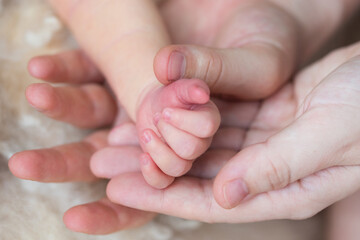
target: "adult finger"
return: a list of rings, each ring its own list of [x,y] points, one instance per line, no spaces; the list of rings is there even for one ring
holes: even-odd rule
[[[108,139],[109,145],[114,146],[119,146],[128,145],[139,146],[139,141],[137,135],[137,130],[135,125],[133,122],[129,122],[129,119],[126,119],[124,123],[124,121],[119,121],[123,123],[121,123],[110,131]]]
[[[77,143],[68,144],[48,149],[31,150],[18,153],[11,157],[9,161],[9,167],[12,173],[16,176],[23,179],[44,182],[59,182],[82,181],[94,181],[96,178],[90,170],[89,165],[90,158],[93,153],[107,145],[107,131],[100,131],[93,134],[81,142]]]
[[[263,98],[274,92],[279,86],[287,80],[293,67],[286,57],[285,53],[276,47],[266,43],[249,43],[240,48],[220,49],[210,48],[199,46],[182,45],[166,47],[159,52],[154,63],[156,75],[160,82],[167,84],[176,80],[183,79],[195,78],[204,80],[210,87],[212,93],[225,95],[243,99],[256,99]]]
[[[92,157],[90,165],[92,171],[97,177],[102,178],[110,179],[125,173],[134,172],[140,172],[141,169],[139,160],[143,152],[140,147],[129,146],[123,145],[125,146],[108,147],[96,152]],[[238,152],[230,149],[212,149],[204,153],[200,158],[196,160],[191,169],[186,175],[202,178],[207,178],[209,179],[215,177],[220,170],[227,162],[231,158]]]
[[[137,227],[146,223],[152,219],[157,214],[134,209],[133,209],[112,203],[106,198],[105,198],[98,201],[73,207],[66,212],[63,219],[66,226],[73,231],[89,234],[101,235],[108,234],[125,229]]]
[[[132,172],[136,172],[140,171],[140,166],[139,161],[140,157],[143,152],[139,146],[123,145],[125,146],[107,147],[102,149],[98,151],[91,156],[90,167],[92,171],[97,177],[101,178],[105,178],[109,179],[123,173]]]
[[[159,51],[154,61],[155,74],[161,83],[168,84],[173,81],[184,78],[196,78],[204,80],[209,86],[213,93],[229,95],[244,99],[256,99],[263,98],[270,95],[282,84],[287,80],[297,64],[297,58],[299,45],[298,36],[301,30],[297,21],[283,9],[267,1],[246,4],[238,9],[236,13],[224,23],[213,48],[194,45],[179,45],[167,46]]]
[[[35,57],[30,60],[28,66],[28,71],[33,77],[51,82],[59,83],[70,83],[75,84],[82,83],[99,82],[103,82],[104,78],[100,72],[87,56],[80,50],[71,50],[52,55],[48,55],[40,56]]]
[[[45,83],[37,83],[29,86],[26,91],[26,96],[30,104],[39,111],[51,118],[69,123],[82,128],[91,128],[105,126],[111,124],[114,120],[116,113],[116,103],[108,91],[104,87],[94,84],[88,84],[78,87],[71,86],[55,87]]]
[[[342,199],[360,189],[360,167],[337,167],[322,171],[290,185],[284,189],[261,194],[252,197],[235,208],[231,209],[224,209],[216,202],[212,193],[212,181],[186,177],[179,178],[169,187],[161,190],[152,188],[145,182],[141,174],[135,173],[125,174],[111,180],[108,185],[107,194],[111,201],[133,208],[161,213],[189,219],[198,220],[208,222],[226,222],[235,223],[261,221],[273,219],[304,219],[312,216],[331,204]]]
[[[303,1],[294,2],[273,0],[267,1],[225,2],[221,4],[217,3],[204,5],[187,1],[176,4],[177,2],[164,8],[164,16],[168,18],[170,29],[180,42],[186,42],[215,47],[213,48],[206,48],[190,45],[168,46],[159,51],[154,63],[155,73],[160,81],[165,84],[182,77],[190,78],[195,77],[206,81],[211,87],[212,92],[218,92],[228,94],[243,98],[255,98],[268,96],[284,82],[286,81],[299,64],[306,62],[344,21],[355,12],[360,4],[356,1],[334,1],[330,4],[326,1],[320,1],[310,6]],[[183,8],[198,13],[208,14],[209,21],[205,22],[195,14],[191,21],[184,19],[179,8]],[[318,10],[323,10],[334,17],[330,19],[318,14]],[[187,30],[178,31],[178,25],[187,26]],[[201,28],[198,27],[197,22],[201,22]],[[312,37],[317,34],[317,39]]]

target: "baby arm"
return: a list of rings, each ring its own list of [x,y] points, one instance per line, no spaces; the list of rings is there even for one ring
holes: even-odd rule
[[[158,82],[154,74],[153,67],[153,61],[156,54],[159,49],[169,44],[170,40],[154,0],[110,0],[106,1],[90,0],[83,1],[65,0],[60,1],[56,0],[50,0],[51,4],[71,29],[77,40],[80,45],[105,76],[116,96],[122,104],[132,119],[136,121],[136,112],[142,98],[146,96],[146,92],[161,86]]]
[[[106,77],[116,96],[125,108],[132,119],[136,121],[139,137],[142,141],[143,150],[149,153],[142,156],[142,169],[145,179],[154,187],[163,188],[170,184],[174,178],[187,172],[190,168],[194,159],[202,154],[210,145],[212,136],[216,131],[220,123],[220,116],[214,104],[209,101],[209,91],[205,83],[199,80],[185,80],[177,82],[165,87],[158,83],[153,71],[153,59],[160,48],[170,43],[166,30],[154,2],[147,0],[129,0],[100,2],[95,0],[81,1],[52,1],[52,4],[71,28],[78,41],[90,57],[100,68]],[[205,126],[206,131],[200,130]]]

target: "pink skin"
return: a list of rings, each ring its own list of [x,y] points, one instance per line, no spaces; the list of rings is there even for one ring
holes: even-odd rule
[[[193,161],[208,149],[211,143],[212,137],[218,129],[220,122],[220,115],[214,103],[209,100],[209,90],[207,86],[203,81],[194,79],[188,80],[179,80],[165,87],[161,87],[155,90],[150,91],[143,100],[138,111],[136,124],[142,149],[147,153],[141,157],[142,169],[145,178],[150,185],[157,188],[165,188],[177,177],[184,175],[191,167]]]
[[[142,148],[152,156],[152,167],[142,165],[144,176],[149,184],[157,188],[163,188],[167,186],[173,181],[174,177],[183,175],[191,168],[192,162],[208,148],[215,133],[220,123],[220,115],[215,105],[209,99],[209,89],[203,81],[194,79],[178,81],[166,87],[162,87],[149,92],[139,108],[137,126],[139,138],[143,139],[144,132],[150,134],[155,141],[150,144],[142,144]],[[51,118],[61,119],[82,127],[92,127],[96,124],[109,124],[114,118],[114,103],[103,88],[96,84],[101,76],[94,68],[91,62],[84,60],[78,61],[85,57],[79,52],[67,52],[54,56],[36,57],[29,62],[29,71],[33,76],[54,82],[61,80],[57,76],[65,75],[67,82],[79,82],[86,78],[91,83],[78,88],[69,86],[54,88],[46,84],[34,84],[29,87],[26,94],[31,105]],[[73,67],[78,67],[76,74],[68,74],[73,71]],[[110,134],[110,136],[116,135],[116,127]],[[84,104],[91,99],[92,105]],[[92,116],[85,119],[80,116]],[[126,117],[121,121],[130,121]],[[122,118],[120,113],[117,122]],[[110,106],[106,108],[100,107],[104,105]],[[156,134],[160,134],[162,142]],[[155,116],[160,117],[156,122]],[[84,71],[88,68],[92,71]],[[191,146],[187,149],[183,146]],[[90,76],[88,72],[93,72]],[[171,112],[172,117],[168,116]],[[160,154],[159,149],[163,150]],[[73,62],[76,64],[67,64]]]
[[[168,27],[174,45],[164,47],[158,53],[154,62],[154,70],[159,81],[164,84],[168,84],[175,80],[185,78],[196,78],[204,80],[209,86],[212,93],[217,94],[234,96],[241,99],[256,100],[270,96],[284,84],[298,67],[305,64],[313,55],[336,30],[343,23],[356,11],[360,4],[358,0],[320,0],[310,4],[302,0],[289,1],[285,0],[233,0],[219,1],[169,0],[160,6],[160,10]],[[317,14],[321,11],[327,14]],[[332,16],[331,20],[326,16]]]
[[[299,73],[294,80],[260,105],[252,105],[240,112],[232,111],[235,121],[241,122],[245,132],[240,151],[225,164],[213,180],[186,176],[175,180],[170,187],[160,190],[149,187],[140,174],[134,172],[113,177],[108,185],[107,194],[112,201],[131,207],[149,211],[159,212],[184,218],[212,222],[230,222],[234,223],[280,219],[306,219],[334,203],[351,195],[360,189],[359,135],[360,107],[359,88],[360,43],[336,51]]]
[[[202,1],[188,1],[166,1],[160,8],[171,35],[176,42],[188,43],[196,45],[169,46],[162,49],[157,55],[154,62],[155,75],[163,83],[167,84],[171,81],[183,78],[198,78],[206,81],[214,93],[233,96],[244,99],[257,99],[267,97],[273,93],[287,80],[299,63],[305,61],[336,28],[339,22],[343,21],[342,12],[330,7],[325,9],[337,17],[335,21],[327,21],[326,27],[313,24],[325,20],[315,11],[324,7],[323,1],[312,8],[301,0],[292,5],[285,1],[243,1],[229,0],[222,3]],[[112,45],[123,32],[130,33],[126,25],[119,24],[117,28],[113,28],[112,21],[114,17],[124,15],[109,11],[110,18],[102,17],[99,12],[111,9],[111,1],[101,7],[94,1],[89,2],[88,7],[84,2],[64,1],[49,1],[73,31],[80,43],[108,78],[108,81],[130,115],[135,120],[134,99],[138,100],[136,93],[144,85],[143,78],[136,79],[138,73],[127,68],[123,71],[127,77],[134,80],[134,88],[128,88],[131,84],[119,88],[123,84],[117,84],[119,66],[125,65],[127,59],[118,53],[114,59],[111,51],[103,51],[110,47],[116,52],[123,52],[134,46],[131,41]],[[170,176],[179,176],[188,170],[191,164],[177,161],[178,158],[164,147],[162,157],[156,151],[160,142],[152,132],[139,132],[155,140],[143,147],[159,168],[155,173],[164,173]],[[150,15],[142,21],[153,23],[157,33],[153,35],[157,40],[146,46],[133,65],[144,63],[145,72],[149,73],[149,64],[153,59],[154,51],[170,43],[165,28],[160,27],[161,20],[152,22]],[[184,137],[183,143],[169,143],[172,138],[164,136],[173,128],[160,119],[157,128],[162,128],[161,135],[179,157],[191,160],[205,150],[206,143],[195,144],[195,150],[191,149],[189,153],[181,154],[181,147],[196,141],[179,132],[177,139]],[[87,19],[89,11],[94,11],[94,18],[99,17],[98,21],[103,20],[104,28],[114,29],[113,35],[107,35],[97,39],[96,29],[87,32],[87,27],[92,26],[93,17]],[[170,177],[164,182],[149,176],[144,178],[152,185],[159,188],[169,185]],[[165,114],[161,112],[152,112],[157,116],[147,117],[144,121],[153,131],[152,122]],[[204,22],[200,13],[209,14],[209,21]],[[321,32],[315,42],[311,36],[315,32]],[[191,12],[185,17],[173,17],[180,13]],[[174,160],[175,164],[165,163],[164,158]],[[120,6],[119,11],[126,6],[113,2],[114,6]],[[213,47],[212,48],[195,46],[200,45]],[[180,24],[182,31],[176,29]],[[154,38],[140,37],[149,40]],[[143,36],[148,36],[145,30]],[[132,27],[131,20],[128,25]],[[130,19],[132,16],[125,15]],[[170,169],[171,164],[174,168]]]
[[[123,138],[111,138],[113,144],[123,144],[121,151],[105,148],[104,140],[91,138],[84,140],[87,146],[90,142],[92,146],[77,152],[72,148],[57,147],[57,151],[43,149],[38,157],[32,158],[34,151],[28,151],[15,155],[9,162],[10,168],[16,176],[39,181],[52,181],[53,176],[63,175],[62,181],[76,181],[71,173],[83,170],[85,179],[94,179],[90,171],[84,171],[90,156],[98,149],[108,153],[106,158],[99,158],[95,154],[91,166],[98,177],[114,178],[108,189],[109,196],[114,200],[129,206],[206,221],[226,221],[237,222],[284,218],[300,219],[309,217],[324,207],[356,191],[358,182],[359,167],[351,163],[351,150],[348,155],[341,154],[342,149],[330,148],[312,152],[317,153],[332,151],[339,151],[341,156],[348,156],[344,166],[328,167],[331,162],[326,158],[305,158],[310,163],[301,165],[309,168],[299,168],[291,162],[292,157],[288,157],[290,169],[285,168],[282,170],[293,170],[293,176],[310,175],[288,185],[286,182],[279,182],[274,185],[268,185],[260,178],[264,169],[268,179],[281,179],[276,177],[286,173],[270,167],[283,165],[267,165],[269,159],[263,159],[258,155],[249,154],[252,150],[264,151],[259,144],[289,126],[289,122],[297,120],[302,108],[298,105],[307,99],[322,105],[328,93],[338,93],[339,86],[348,89],[357,89],[357,81],[349,81],[352,85],[348,88],[344,79],[350,80],[359,75],[348,70],[357,70],[358,58],[348,60],[359,53],[359,44],[336,52],[298,75],[294,83],[288,85],[261,105],[255,103],[230,105],[217,101],[225,126],[238,126],[229,132],[238,133],[230,138],[228,131],[223,131],[214,138],[215,149],[221,147],[221,151],[210,150],[199,160],[191,173],[193,177],[182,177],[166,190],[156,190],[149,187],[139,173],[119,175],[128,172],[138,172],[139,166],[129,165],[128,156],[134,156],[135,161],[142,152],[136,145],[135,128],[128,123],[121,125],[124,129],[117,129],[123,133]],[[128,208],[111,203],[110,207],[105,207],[100,200],[92,205],[86,204],[69,210],[65,219],[67,225],[76,231],[92,233],[101,233],[115,231],[139,222],[133,220],[120,222],[114,216],[121,217],[120,213],[133,214]],[[232,175],[222,171],[222,176],[217,178],[217,187],[212,194],[213,181],[202,178],[213,178],[230,157],[232,161],[224,169],[243,169],[249,164],[256,164],[246,169],[255,173],[248,176],[255,178],[247,181],[261,187],[260,192],[270,186],[276,188],[287,185],[286,189],[272,190],[249,199],[231,210],[223,210],[215,200],[217,196],[221,203],[222,191],[221,180],[226,184],[226,177]],[[287,145],[301,151],[284,152],[294,157],[294,153],[306,153],[308,146],[318,146],[314,144],[300,144],[308,135],[299,128],[300,132],[296,134],[296,144]],[[315,136],[323,143],[328,143],[339,139],[332,136],[333,131],[318,132],[316,136],[312,130],[309,139],[313,141]],[[314,166],[325,166],[325,169],[312,174],[308,172],[315,159],[325,161]],[[55,168],[44,167],[39,171],[40,162],[47,162],[53,159]],[[325,112],[318,117],[324,116],[323,123],[331,123],[339,118],[330,117]],[[137,219],[146,221],[150,218],[147,212],[138,211]],[[84,160],[84,164],[74,164],[70,157],[74,154]],[[270,153],[280,150],[286,150],[284,143],[288,144],[289,137]],[[100,219],[110,222],[106,227],[95,224]],[[336,104],[330,104],[329,114],[334,109],[346,110],[346,108],[338,108]],[[247,147],[247,150],[233,158],[238,149]],[[351,138],[347,134],[347,141],[358,138],[356,131],[349,131],[356,134]],[[74,169],[70,171],[58,172],[66,166]],[[356,92],[350,91],[347,97],[358,96]],[[344,118],[348,121],[354,121],[357,127],[357,118]],[[65,111],[64,120],[69,120],[65,114],[72,115],[70,111]],[[79,119],[70,118],[74,123],[84,117],[78,116]],[[314,126],[313,120],[308,124],[301,119],[305,125]],[[339,130],[338,124],[328,129]],[[310,98],[306,98],[310,93],[315,94]],[[124,161],[119,161],[114,158],[117,156]],[[234,141],[239,142],[238,146],[233,145]],[[228,140],[228,149],[224,146]],[[355,161],[358,155],[354,151]],[[131,184],[132,189],[128,188],[127,184]],[[358,111],[350,111],[352,115]],[[88,99],[87,104],[94,100]],[[338,75],[341,81],[336,81]],[[40,172],[46,175],[36,175]],[[91,211],[96,208],[99,212]],[[223,139],[216,138],[223,135]],[[177,206],[184,206],[186,210]],[[326,77],[333,72],[330,78]],[[337,116],[343,117],[344,113]],[[64,105],[56,105],[60,108]],[[330,122],[324,121],[329,118]],[[359,148],[355,145],[354,150]],[[133,189],[136,184],[137,190]],[[274,174],[274,178],[269,174]],[[170,203],[165,205],[160,203]]]
[[[192,160],[204,153],[210,144],[212,135],[216,132],[220,121],[219,115],[214,109],[215,105],[205,105],[209,101],[209,90],[205,83],[200,80],[190,80],[176,82],[162,89],[153,72],[153,59],[160,48],[169,44],[170,40],[157,7],[152,1],[144,0],[108,1],[102,4],[95,0],[87,1],[79,1],[66,0],[62,1],[49,1],[51,5],[71,30],[78,42],[97,66],[102,70],[117,100],[121,102],[132,120],[136,120],[140,137],[145,140],[145,136],[153,136],[148,139],[155,139],[142,147],[152,158],[161,171],[172,177],[181,176],[191,168],[191,161],[182,161],[183,159]],[[197,119],[208,112],[212,114],[204,124],[213,127],[202,136],[194,135],[191,128],[181,129],[163,121],[159,116],[176,110],[181,108],[189,110],[195,114],[193,118],[196,123]],[[168,145],[161,148],[160,142],[155,140],[156,136],[146,129],[156,130],[153,122],[158,120],[157,126],[158,132]],[[170,182],[163,182],[148,176],[149,183],[154,187],[161,188],[168,186]],[[203,105],[196,110],[196,105]],[[189,125],[196,129],[196,124]],[[142,70],[138,71],[140,65]]]
[[[360,2],[356,1],[338,1],[346,6],[338,10],[345,9],[346,13],[337,12],[328,1],[318,1],[326,7],[314,6],[300,0],[296,4],[288,5],[289,1],[272,1],[277,4],[267,8],[269,1],[224,1],[225,5],[219,6],[220,1],[214,1],[170,0],[161,6],[161,11],[172,37],[176,43],[195,44],[191,46],[184,46],[194,50],[194,45],[206,45],[212,48],[201,48],[205,51],[191,51],[190,59],[202,61],[187,62],[184,77],[191,78],[195,77],[203,79],[213,87],[214,82],[242,91],[246,94],[255,89],[255,96],[264,96],[268,95],[288,78],[287,74],[291,73],[295,63],[294,58],[300,57],[293,54],[297,49],[308,49],[300,52],[306,55],[299,58],[306,60],[327,38],[344,19],[335,17],[324,21],[316,18],[330,15],[335,16],[350,16]],[[92,234],[108,233],[130,227],[132,223],[146,222],[149,218],[149,213],[139,211],[135,218],[129,218],[134,215],[128,208],[112,203],[106,209],[99,200],[90,207],[86,204],[69,210],[64,220],[71,229]],[[81,88],[73,87],[72,96],[83,92],[82,88],[93,82],[99,82],[99,71],[92,65],[87,66],[80,64],[84,59],[76,62],[80,53],[76,51],[68,54],[66,59],[53,58],[57,63],[52,71],[47,72],[47,76],[33,76],[50,80],[52,79],[74,83],[82,83]],[[236,123],[241,128],[221,133],[226,138],[222,139],[214,138],[214,144],[223,147],[227,140],[230,140],[229,144],[237,149],[242,145],[242,141],[251,120],[257,114],[257,107],[245,107],[234,113],[223,113],[227,115],[234,115],[238,116],[227,123]],[[61,99],[63,104],[52,104],[43,113],[49,116],[54,112],[62,112],[58,119],[77,125],[82,126],[89,120],[89,116],[95,115],[99,118],[90,118],[91,124],[97,127],[101,127],[112,122],[115,114],[97,114],[98,108],[89,108],[90,114],[85,118],[79,115],[74,116],[68,110],[59,110],[69,102],[65,99]],[[38,163],[31,160],[31,155],[35,151],[29,151],[15,157],[9,163],[13,172],[20,177],[28,176],[28,180],[45,181],[41,176],[36,176]],[[161,50],[155,64],[155,72],[161,81],[168,83],[168,75],[171,68],[168,61],[172,52],[173,46]],[[88,148],[83,148],[79,154],[85,162],[79,166],[72,166],[79,169],[86,168],[88,161],[86,157],[103,148],[98,139],[91,138],[84,141],[96,147]],[[116,108],[113,101],[106,104],[101,96],[109,96],[104,89],[100,95],[100,101],[96,102],[94,98],[81,99],[84,105],[101,105],[103,109],[110,112]],[[125,138],[109,136],[111,144],[128,144],[133,145],[137,141],[133,134],[134,128],[131,132],[121,131],[127,134]],[[254,71],[238,59],[249,59],[248,56],[259,57],[259,64],[268,68]],[[260,21],[265,19],[266,24],[260,26],[267,26],[283,24],[283,27],[277,27],[285,32],[282,38],[278,33],[265,32],[258,28]],[[220,63],[208,60],[226,59],[230,62],[223,62],[224,69],[222,76],[215,71],[208,72],[208,64]],[[242,212],[241,216],[252,216],[258,213],[264,217],[263,211],[267,206],[257,204],[247,212]],[[238,77],[239,72],[244,82],[255,83],[252,85],[240,86],[231,84],[232,77]],[[259,131],[253,131],[248,142],[252,143],[256,142],[256,136],[263,140],[266,134]],[[225,48],[246,49],[233,55],[230,50],[221,54],[223,52],[213,48]],[[69,155],[64,155],[65,159],[58,159],[59,154],[49,154],[46,158],[56,160],[60,165]],[[52,170],[45,168],[41,170],[48,176],[47,181],[52,181]],[[243,25],[245,29],[254,30],[252,38],[247,38],[246,31],[241,31]],[[234,20],[238,14],[247,20],[238,25]],[[198,172],[200,176],[207,175],[201,165],[193,170]],[[54,92],[48,101],[53,102],[58,94],[64,90],[60,89]],[[285,18],[276,13],[276,5],[285,12]],[[264,126],[267,130],[277,122],[281,123],[285,120],[281,118],[268,125]],[[64,170],[63,181],[74,181],[73,176],[67,176]],[[239,135],[231,139],[227,134],[238,130]],[[101,226],[97,224],[99,219],[108,222],[107,226]],[[212,173],[209,177],[213,177],[217,172],[216,167],[210,167]],[[271,211],[268,218],[277,218],[277,212]],[[32,91],[41,86],[37,86],[29,90],[28,98],[32,99]],[[261,46],[265,46],[275,51],[263,52]],[[86,170],[87,174],[84,179],[91,179],[95,177]],[[295,209],[287,209],[290,213],[302,208],[295,205]],[[222,29],[230,29],[236,26],[235,31],[222,32]],[[318,41],[314,41],[312,33],[318,33]],[[74,71],[68,71],[70,66],[80,66]],[[319,9],[330,12],[326,14],[319,15]],[[261,112],[264,117],[269,116],[265,108]],[[287,19],[286,14],[296,21],[281,21]],[[120,216],[119,212],[129,215],[127,219]],[[243,39],[248,40],[245,45],[238,45]],[[255,19],[251,17],[254,11],[259,13]],[[119,155],[108,153],[108,159]],[[204,13],[209,20],[204,26]],[[267,59],[276,64],[267,66]],[[66,161],[69,167],[73,165],[74,161]],[[300,32],[296,28],[299,24],[304,32]],[[230,159],[231,155],[224,155],[224,160]],[[311,13],[306,10],[306,5],[311,7]],[[60,153],[70,152],[59,148]],[[63,68],[60,63],[70,63]],[[261,45],[252,45],[260,40]],[[267,84],[263,84],[264,78],[268,79]],[[248,9],[242,8],[243,5],[251,7]],[[88,73],[96,73],[88,78]],[[84,208],[91,210],[85,214]],[[276,71],[280,70],[281,79]],[[269,107],[269,112],[273,112],[273,108]],[[27,161],[27,165],[22,165],[23,161]],[[198,204],[202,205],[207,201],[203,201]],[[165,208],[158,211],[166,212]],[[282,208],[285,216],[286,209]],[[214,166],[221,166],[217,162]],[[277,199],[281,206],[281,199]],[[301,38],[306,41],[297,41]],[[217,67],[209,69],[222,69]],[[210,154],[204,154],[208,156],[215,156]],[[239,146],[233,144],[239,142]],[[112,173],[116,175],[116,169]],[[238,61],[239,65],[233,64]],[[23,173],[17,172],[22,169]],[[290,202],[285,199],[284,203]],[[212,91],[217,90],[216,86]],[[249,6],[249,2],[254,4]],[[128,143],[127,139],[132,139]],[[216,159],[220,159],[216,154]],[[201,194],[201,190],[196,194]],[[97,210],[97,214],[92,210]]]
[[[117,122],[118,126],[110,132],[101,129],[80,142],[59,146],[53,148],[25,151],[14,155],[9,161],[9,167],[13,174],[19,178],[43,182],[95,181],[99,178],[108,178],[129,172],[140,172],[142,167],[139,163],[142,153],[137,136],[137,131],[135,126],[124,113],[123,109],[119,109]],[[71,51],[61,54],[32,59],[29,64],[29,72],[35,77],[40,77],[51,82],[81,83],[79,85],[56,87],[46,84],[35,84],[28,88],[27,93],[28,101],[37,109],[41,108],[44,101],[49,102],[41,112],[50,117],[54,117],[55,113],[62,112],[55,118],[81,127],[87,122],[95,127],[103,127],[114,120],[114,115],[107,114],[103,115],[98,113],[103,111],[112,113],[116,107],[114,101],[109,102],[101,100],[110,98],[110,93],[95,83],[104,83],[101,75],[92,64],[79,68],[76,73],[71,67],[77,65],[78,59],[84,57],[80,51]],[[152,219],[156,214],[133,209],[110,202],[107,198],[73,207],[64,214],[64,221],[66,226],[74,231],[92,234],[106,234],[124,229],[132,228],[143,224]],[[241,139],[241,133],[229,118],[225,117],[222,122],[226,125],[225,131],[233,134],[217,134],[214,138],[214,147],[219,150],[211,150],[196,162],[194,168],[190,173],[194,176],[207,177],[214,177],[216,173],[229,157],[233,155],[238,147],[233,144],[229,139]],[[81,104],[77,104],[72,108],[67,108],[73,99],[84,91],[89,86],[97,86],[102,90],[98,98],[79,98]],[[74,114],[85,106],[92,106],[97,103],[102,107],[88,109],[88,115]],[[181,125],[182,121],[178,121],[174,118],[174,125],[184,128],[188,125]],[[225,104],[220,104],[221,108],[231,110],[236,109]],[[68,98],[58,98],[68,92],[68,88],[72,90]],[[107,139],[113,145],[118,147],[108,146]],[[201,97],[204,101],[208,99],[208,90],[205,98]],[[43,91],[42,95],[36,95],[37,91]],[[213,103],[209,102],[212,109],[217,110],[213,107]],[[99,118],[89,118],[89,116],[99,116]],[[88,72],[96,73],[89,77]],[[189,111],[187,116],[191,116],[193,112]],[[90,167],[96,174],[90,172]],[[55,104],[60,100],[61,104]],[[228,112],[225,116],[231,116]],[[224,132],[220,128],[219,133]],[[110,171],[106,166],[111,167]],[[69,64],[63,66],[65,62]]]

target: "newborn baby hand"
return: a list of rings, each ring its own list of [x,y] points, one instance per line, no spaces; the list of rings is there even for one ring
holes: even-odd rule
[[[137,118],[137,128],[141,146],[145,152],[140,158],[142,172],[145,179],[149,184],[156,188],[164,188],[171,184],[175,177],[181,176],[188,172],[192,165],[193,161],[207,150],[211,143],[212,137],[217,130],[220,124],[220,114],[214,103],[210,101],[210,92],[208,87],[203,81],[195,79],[186,79],[177,81],[167,86],[158,88],[147,93],[142,102],[139,108]]]

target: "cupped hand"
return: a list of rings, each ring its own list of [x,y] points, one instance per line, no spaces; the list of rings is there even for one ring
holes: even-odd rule
[[[244,222],[274,219],[301,219],[310,217],[333,203],[350,195],[360,189],[360,164],[358,157],[360,129],[358,123],[360,119],[359,110],[360,100],[359,95],[360,43],[344,49],[340,49],[298,74],[294,81],[288,84],[275,94],[258,105],[241,112],[232,111],[231,121],[241,122],[246,133],[240,151],[221,169],[215,180],[192,177],[183,177],[176,180],[169,188],[162,190],[153,189],[146,184],[141,175],[134,173],[125,174],[112,179],[108,185],[107,194],[111,201],[134,208],[168,214],[190,219],[195,219],[208,222]]]

